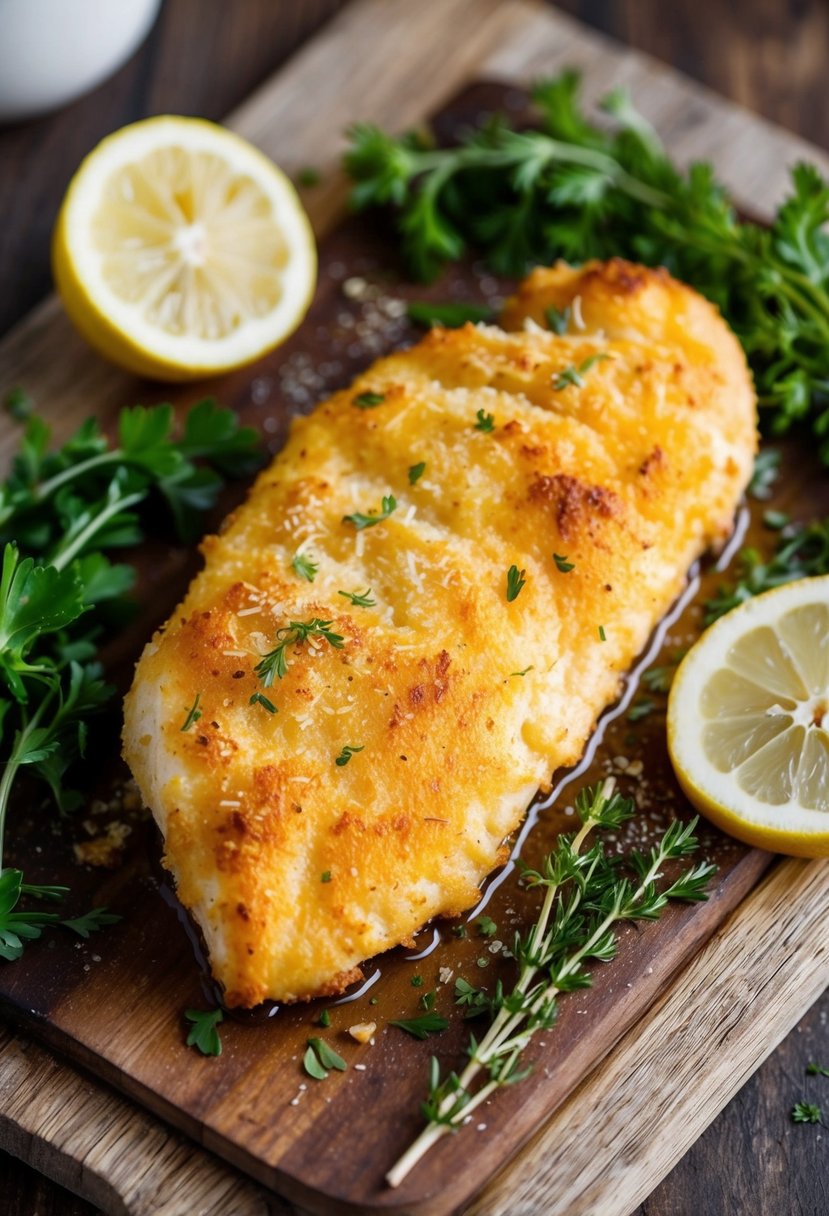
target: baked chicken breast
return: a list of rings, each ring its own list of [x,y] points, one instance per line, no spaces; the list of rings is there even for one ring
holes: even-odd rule
[[[756,446],[756,402],[741,348],[713,306],[666,273],[616,261],[573,269],[563,264],[531,273],[505,308],[502,327],[435,329],[415,347],[379,360],[351,385],[294,422],[288,445],[256,482],[247,501],[203,547],[205,564],[180,607],[146,647],[125,705],[124,755],[160,827],[179,897],[203,930],[213,970],[231,1007],[335,994],[360,977],[360,962],[410,938],[431,917],[457,914],[475,902],[481,881],[504,857],[504,843],[554,769],[577,761],[600,711],[616,697],[622,675],[683,585],[689,565],[706,547],[723,542],[750,474]]]

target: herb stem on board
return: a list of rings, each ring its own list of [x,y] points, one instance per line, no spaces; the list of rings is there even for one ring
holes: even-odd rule
[[[648,852],[633,851],[622,859],[606,856],[602,842],[583,848],[591,832],[615,829],[634,813],[633,801],[615,795],[613,778],[580,793],[576,804],[582,827],[574,836],[562,835],[540,871],[525,871],[525,878],[531,886],[544,886],[545,894],[538,917],[526,936],[516,935],[513,953],[521,966],[516,983],[507,994],[500,984],[491,998],[463,983],[459,1002],[495,1016],[480,1043],[473,1038],[468,1049],[469,1061],[459,1076],[453,1072],[442,1078],[437,1060],[431,1063],[429,1094],[423,1108],[428,1120],[426,1127],[387,1175],[389,1185],[398,1186],[422,1157],[444,1136],[454,1131],[500,1088],[523,1081],[531,1069],[522,1065],[524,1051],[537,1031],[551,1029],[555,1024],[558,998],[569,991],[591,986],[587,963],[612,960],[616,951],[616,926],[625,920],[656,919],[670,900],[705,900],[705,888],[716,867],[701,862],[661,889],[657,885],[666,862],[685,857],[695,850],[695,819],[686,825],[674,822]],[[483,1073],[486,1077],[477,1089],[472,1088]]]

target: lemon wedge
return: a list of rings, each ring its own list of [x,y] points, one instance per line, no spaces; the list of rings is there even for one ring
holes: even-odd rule
[[[91,344],[110,360],[137,374],[156,379],[187,380],[224,372],[251,362],[284,340],[297,326],[307,310],[316,282],[316,248],[310,224],[289,178],[251,144],[216,124],[196,119],[166,115],[129,125],[103,140],[82,162],[67,190],[55,228],[52,253],[55,281],[70,318]]]
[[[668,705],[668,746],[678,780],[694,806],[725,831],[749,844],[796,856],[829,856],[829,576],[799,580],[751,599],[716,622],[687,653],[674,679]]]

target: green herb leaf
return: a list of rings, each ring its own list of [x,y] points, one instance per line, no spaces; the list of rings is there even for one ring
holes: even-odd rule
[[[497,931],[497,927],[496,922],[486,915],[481,915],[476,919],[475,923],[478,930],[479,934],[485,937],[492,937]]]
[[[410,983],[412,987],[421,987],[423,984],[423,977],[420,975],[415,975],[411,977]]]
[[[318,1058],[313,1046],[309,1044],[303,1058],[303,1066],[306,1073],[313,1078],[319,1080],[326,1080],[329,1074],[322,1066]]]
[[[255,692],[249,699],[249,704],[253,705],[257,704],[263,707],[269,714],[276,714],[278,711],[277,707],[266,697],[260,692]]]
[[[318,1019],[318,1024],[324,1028],[329,1028],[331,1024],[330,1014],[328,1009],[323,1009]]]
[[[356,746],[348,745],[344,745],[340,754],[335,760],[335,764],[339,767],[343,767],[348,764],[353,755],[364,750],[364,745]]]
[[[381,394],[370,392],[364,392],[354,397],[352,401],[353,405],[360,409],[366,410],[375,408],[385,401],[385,394]]]
[[[325,870],[321,875],[321,883],[327,883],[331,882],[332,875],[330,870]]]
[[[276,632],[277,645],[270,651],[263,655],[254,669],[265,687],[271,687],[275,678],[283,678],[287,671],[287,647],[299,646],[310,638],[318,638],[326,641],[333,649],[343,649],[345,638],[331,630],[332,621],[319,618],[312,618],[306,621],[293,621]]]
[[[568,561],[566,557],[554,553],[553,556],[554,561],[559,572],[564,573],[569,573],[575,568],[574,564]]]
[[[319,569],[319,564],[312,561],[308,555],[298,552],[293,555],[291,564],[294,571],[297,575],[312,584]]]
[[[606,634],[605,629],[603,625],[598,625],[598,634],[599,638],[602,642],[606,641]]]
[[[762,501],[771,498],[773,487],[778,477],[781,458],[779,450],[764,448],[756,455],[752,477],[747,488],[747,494],[754,499]]]
[[[397,1027],[416,1038],[424,1041],[429,1035],[439,1033],[445,1030],[449,1024],[446,1018],[434,1012],[429,1012],[411,1019],[391,1020],[388,1025]]]
[[[550,330],[560,336],[566,334],[569,328],[571,316],[571,310],[570,306],[566,306],[563,310],[559,310],[551,306],[545,310],[544,315]]]
[[[187,1036],[186,1045],[195,1048],[205,1056],[219,1056],[222,1052],[222,1046],[218,1026],[223,1020],[223,1011],[219,1008],[207,1011],[192,1009],[185,1010],[185,1018],[193,1024]]]
[[[324,1040],[320,1038],[312,1038],[308,1040],[308,1046],[314,1050],[323,1068],[328,1069],[334,1069],[340,1071],[347,1071],[347,1065],[340,1055]]]
[[[495,422],[494,415],[487,413],[483,408],[479,408],[476,414],[477,420],[474,427],[475,430],[485,433],[491,433],[495,427]]]
[[[721,586],[717,594],[705,602],[705,624],[708,625],[733,608],[758,594],[797,579],[829,573],[829,518],[807,525],[791,525],[781,537],[773,555],[767,562],[755,549],[747,548],[741,551],[737,565],[738,579],[731,587]]]
[[[430,991],[423,994],[420,999],[420,1004],[423,1009],[427,1011],[431,1011],[434,1009],[436,1001],[436,991]]]
[[[120,922],[122,917],[116,914],[110,913],[106,907],[99,907],[77,918],[63,920],[59,922],[85,939],[89,938],[90,934],[99,930],[106,926]]]
[[[527,581],[525,576],[526,572],[518,569],[517,565],[512,565],[507,572],[507,577],[506,598],[508,602],[512,602],[517,598]]]
[[[529,672],[534,669],[534,665],[530,665],[523,670],[510,673],[510,678],[515,677],[524,677]]]
[[[628,720],[633,723],[640,721],[651,714],[656,707],[655,702],[647,698],[643,698],[629,708],[627,715]]]
[[[829,1077],[829,1068],[826,1068],[815,1063],[809,1063],[806,1068],[807,1075],[816,1075],[824,1077]]]
[[[390,494],[382,498],[381,512],[374,514],[363,514],[359,512],[344,516],[342,522],[350,523],[359,531],[376,525],[388,519],[397,507],[397,502],[394,496]]]
[[[368,608],[376,606],[376,602],[371,595],[371,588],[367,588],[364,593],[353,593],[341,590],[337,592],[341,596],[348,599],[353,605]]]
[[[821,1107],[809,1103],[801,1102],[794,1105],[791,1112],[791,1118],[793,1122],[798,1123],[812,1123],[810,1124],[822,1123],[823,1119],[823,1115]]]
[[[610,359],[609,355],[605,353],[596,353],[584,359],[579,365],[570,365],[561,371],[554,374],[553,381],[553,387],[555,391],[561,391],[569,386],[582,387],[584,383],[584,377],[595,364]]]
[[[414,485],[419,480],[426,468],[426,464],[425,460],[410,466],[409,465],[408,474],[409,485]]]
[[[192,706],[186,711],[186,715],[183,723],[179,730],[183,733],[189,731],[194,724],[200,720],[203,714],[199,707],[201,694],[197,693]]]

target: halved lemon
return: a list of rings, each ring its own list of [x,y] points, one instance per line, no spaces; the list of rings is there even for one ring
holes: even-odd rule
[[[53,268],[56,284],[72,321],[92,345],[109,359],[135,373],[156,379],[183,380],[224,372],[250,362],[283,341],[298,326],[310,303],[316,280],[316,249],[311,227],[293,186],[280,169],[249,143],[216,124],[192,118],[164,116],[133,123],[103,140],[81,163],[64,199],[53,236]]]
[[[673,681],[668,708],[668,746],[677,777],[693,805],[722,829],[751,845],[797,856],[829,856],[829,576],[800,580],[751,599],[716,622],[688,652]]]

